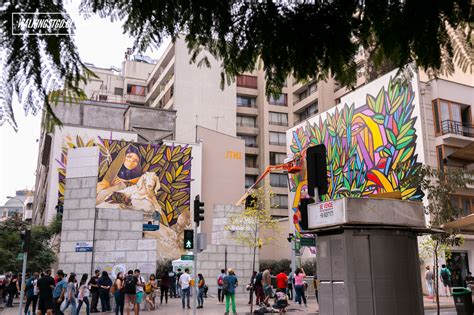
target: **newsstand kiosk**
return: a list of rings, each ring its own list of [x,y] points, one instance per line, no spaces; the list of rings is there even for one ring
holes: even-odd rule
[[[332,201],[315,203],[308,205],[308,229],[317,236],[317,276],[320,281],[319,294],[319,315],[413,315],[424,314],[419,258],[418,254],[417,235],[426,230],[422,204],[414,202],[388,199],[360,198],[345,198]]]

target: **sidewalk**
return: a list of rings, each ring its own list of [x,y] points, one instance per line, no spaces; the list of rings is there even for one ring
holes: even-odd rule
[[[454,301],[452,296],[448,297],[440,296],[440,308],[454,308]],[[424,305],[424,309],[427,310],[436,309],[437,307],[437,303],[432,299],[428,299],[427,296],[424,296],[423,299]]]
[[[181,299],[169,299],[167,304],[159,305],[159,297],[156,298],[158,309],[151,311],[140,311],[140,315],[162,315],[160,314],[169,315],[193,315],[193,309],[182,309]],[[196,314],[201,315],[223,315],[225,311],[225,304],[217,304],[217,297],[209,295],[207,299],[204,300],[204,309],[197,309]],[[301,315],[303,314],[314,315],[318,314],[317,309],[317,305],[315,297],[308,299],[308,307],[300,306],[292,301],[290,301],[290,305],[287,309],[286,315]],[[250,305],[248,305],[248,298],[236,298],[236,307],[238,315],[250,314]],[[6,308],[0,311],[0,315],[18,315],[19,302],[16,298],[13,308]],[[82,307],[81,311],[81,315],[85,315],[85,307]],[[71,315],[70,310],[66,310],[65,315]],[[110,315],[116,313],[100,313]],[[254,306],[254,310],[259,307]],[[99,313],[95,313],[92,315],[98,315]],[[191,306],[193,302],[191,298]],[[133,311],[129,314],[133,315]],[[232,314],[231,309],[229,314]],[[99,304],[99,310],[100,308],[100,302]]]

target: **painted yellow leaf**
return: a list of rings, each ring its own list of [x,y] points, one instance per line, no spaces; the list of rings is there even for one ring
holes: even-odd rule
[[[178,177],[181,173],[183,169],[183,166],[185,165],[183,165],[179,166],[176,170],[176,177]]]
[[[166,213],[168,213],[168,214],[173,212],[173,208],[170,202],[167,200],[166,203]]]
[[[170,172],[166,172],[165,174],[166,178],[168,181],[168,183],[172,183],[174,179],[173,178]]]

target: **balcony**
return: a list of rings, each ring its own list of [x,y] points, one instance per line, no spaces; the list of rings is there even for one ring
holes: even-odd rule
[[[457,121],[449,120],[445,120],[441,122],[441,136],[442,144],[447,145],[462,147],[474,142],[474,125],[464,123]]]
[[[258,129],[256,124],[247,123],[237,122],[236,124],[237,128],[237,132],[240,134],[253,135],[258,135]]]
[[[288,122],[283,122],[273,121],[269,121],[269,125],[284,126],[288,126]]]
[[[296,100],[293,105],[294,105],[293,110],[295,112],[300,112],[304,110],[304,108],[311,104],[317,100],[318,96],[317,90],[315,90],[310,94],[306,96],[306,97],[299,100],[299,99]]]
[[[246,166],[245,170],[245,174],[248,175],[259,175],[259,169],[255,167],[248,167]]]

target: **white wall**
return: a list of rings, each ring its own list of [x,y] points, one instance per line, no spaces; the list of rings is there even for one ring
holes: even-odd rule
[[[212,68],[202,67],[198,69],[197,64],[189,64],[190,56],[184,40],[178,39],[175,45],[176,56],[175,67],[174,100],[174,104],[173,109],[177,110],[176,131],[176,139],[180,141],[195,141],[196,129],[196,124],[228,135],[235,136],[236,132],[236,86],[234,82],[229,86],[225,86],[224,90],[220,90],[220,73],[221,71],[220,62],[213,58],[206,52]]]

